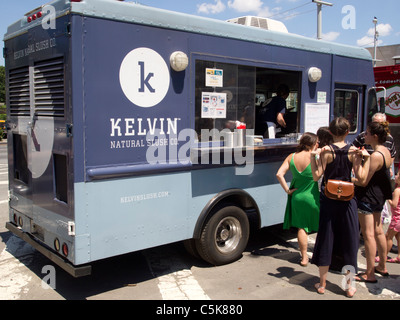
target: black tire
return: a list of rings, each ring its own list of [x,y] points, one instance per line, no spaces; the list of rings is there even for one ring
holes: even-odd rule
[[[201,238],[196,240],[196,247],[199,254],[204,260],[214,265],[221,265],[230,263],[240,258],[247,245],[250,230],[249,223],[246,213],[241,208],[231,205],[229,205],[221,208],[212,215],[206,223],[201,233]]]
[[[202,259],[201,258],[197,250],[196,246],[195,239],[188,239],[183,241],[183,244],[187,252],[192,256],[198,259]]]

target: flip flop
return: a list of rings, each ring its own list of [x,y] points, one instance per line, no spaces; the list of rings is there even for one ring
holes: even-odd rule
[[[380,262],[380,257],[378,256],[375,257],[375,262]],[[387,255],[386,261],[388,261],[388,259],[390,259],[389,255],[388,257]]]
[[[395,257],[397,258],[392,258],[387,260],[387,262],[392,263],[400,263],[400,257]]]
[[[317,291],[318,294],[322,294],[321,295],[325,293],[325,287],[321,286],[320,283],[316,283],[314,286]]]
[[[379,274],[384,277],[388,277],[389,275],[389,273],[387,272],[385,272],[377,270],[377,269],[375,266],[374,272],[378,274]]]
[[[299,263],[302,267],[307,267],[308,265],[309,261],[308,259],[306,263],[302,263],[301,259]]]
[[[357,288],[351,287],[348,289],[346,289],[346,296],[349,298],[353,298],[353,297],[355,294],[357,290],[355,289]]]
[[[367,274],[364,273],[360,273],[356,275],[354,279],[359,282],[370,283],[376,283],[379,282],[375,279],[376,280],[370,280],[366,279],[363,277],[362,276]]]

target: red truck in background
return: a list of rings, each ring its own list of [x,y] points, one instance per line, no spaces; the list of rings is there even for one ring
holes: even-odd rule
[[[398,165],[400,152],[400,64],[396,65],[377,67],[374,68],[374,72],[378,98],[384,97],[385,91],[382,87],[386,88],[385,112],[387,116],[387,119],[390,123],[390,127],[391,135],[394,137],[397,154],[395,160],[395,166],[397,169]]]

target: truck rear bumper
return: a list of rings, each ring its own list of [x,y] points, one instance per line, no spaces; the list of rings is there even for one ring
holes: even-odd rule
[[[49,259],[67,272],[71,275],[75,277],[79,277],[86,276],[91,274],[91,266],[89,265],[79,266],[75,266],[71,263],[60,256],[56,254],[46,247],[41,244],[37,241],[31,236],[27,233],[23,232],[23,231],[13,224],[9,222],[6,223],[6,228],[14,234],[29,244]]]

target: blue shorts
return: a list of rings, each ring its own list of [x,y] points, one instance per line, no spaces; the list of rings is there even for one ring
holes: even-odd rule
[[[372,214],[375,212],[381,212],[383,209],[383,205],[377,204],[373,204],[361,201],[359,201],[358,204],[358,212],[364,214],[369,215],[367,214]]]

